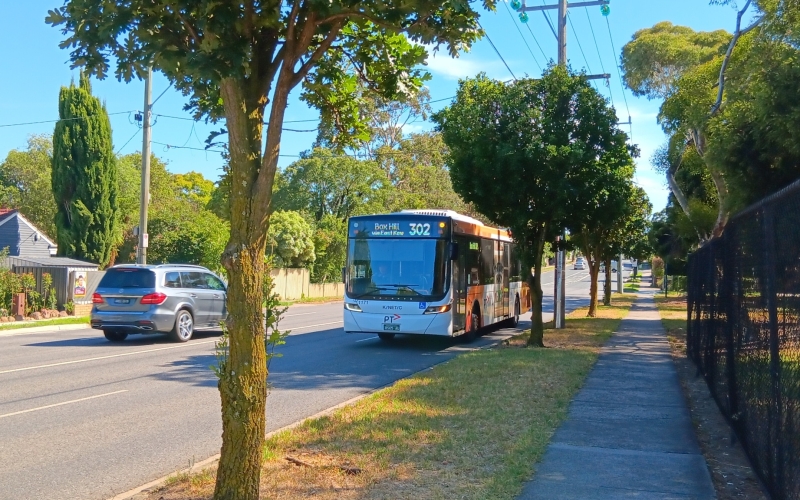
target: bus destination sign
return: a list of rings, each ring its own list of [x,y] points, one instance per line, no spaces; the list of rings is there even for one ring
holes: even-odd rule
[[[355,220],[350,222],[350,237],[382,237],[399,238],[415,237],[430,238],[443,237],[446,233],[447,224],[445,221],[431,220],[394,220],[390,221],[389,220]]]

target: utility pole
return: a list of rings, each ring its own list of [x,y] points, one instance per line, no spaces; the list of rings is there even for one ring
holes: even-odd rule
[[[567,66],[567,14],[569,8],[596,6],[606,6],[611,2],[607,0],[597,0],[568,3],[568,0],[558,0],[558,5],[545,5],[528,7],[524,2],[518,12],[558,10],[558,28],[557,32],[558,52],[558,65],[563,67]],[[554,328],[560,329],[565,327],[566,277],[566,249],[558,248],[556,255],[555,285],[554,296]],[[609,78],[609,75],[588,75],[587,79]],[[557,238],[558,243],[565,244],[565,233]]]
[[[139,239],[138,246],[137,263],[142,264],[147,264],[146,254],[146,250],[148,246],[148,235],[147,231],[150,177],[151,114],[152,108],[151,100],[152,80],[152,66],[148,67],[145,83],[144,110],[142,119],[143,125],[143,136],[142,159],[140,211],[138,234]]]

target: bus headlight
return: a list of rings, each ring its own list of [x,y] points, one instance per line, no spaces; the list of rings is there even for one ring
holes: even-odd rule
[[[349,303],[345,302],[343,307],[347,310],[354,312],[362,312],[362,311],[361,307],[357,304],[353,303]]]
[[[448,304],[444,305],[438,306],[433,306],[429,307],[426,309],[424,314],[435,314],[444,313],[450,311],[452,304]]]

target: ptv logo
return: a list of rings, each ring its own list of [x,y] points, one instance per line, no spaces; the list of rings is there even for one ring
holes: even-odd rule
[[[384,318],[384,323],[392,323],[401,319],[401,317],[398,313],[393,315],[386,315]]]

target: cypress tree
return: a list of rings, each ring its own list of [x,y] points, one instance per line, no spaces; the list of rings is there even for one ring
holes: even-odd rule
[[[57,230],[58,255],[72,257],[97,263],[102,267],[109,265],[115,250],[118,203],[117,168],[112,146],[110,121],[104,105],[91,94],[91,87],[88,76],[81,73],[78,87],[72,82],[69,87],[62,87],[59,96],[59,120],[56,124],[53,137],[52,188],[58,208],[55,221]]]

